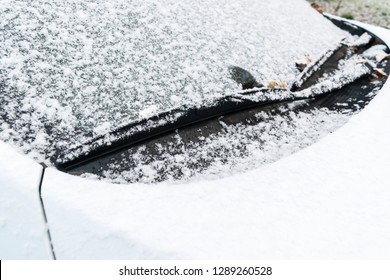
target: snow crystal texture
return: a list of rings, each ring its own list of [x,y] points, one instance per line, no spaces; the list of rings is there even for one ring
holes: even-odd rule
[[[225,128],[220,132],[209,135],[205,137],[199,129],[199,141],[184,141],[178,133],[162,145],[157,142],[147,146],[142,145],[132,149],[130,153],[112,162],[109,170],[105,171],[103,178],[114,183],[139,182],[146,183],[153,183],[164,181],[214,179],[228,176],[232,174],[243,172],[278,160],[312,144],[341,126],[350,118],[348,115],[326,109],[317,109],[307,112],[294,112],[282,106],[276,115],[263,112],[258,113],[255,117],[255,124],[240,123],[233,125],[228,125],[221,119],[220,123]],[[94,178],[90,173],[83,176]]]
[[[119,0],[110,1],[52,0],[17,1],[7,0],[0,3],[0,139],[13,144],[36,159],[49,163],[49,158],[73,144],[81,143],[94,136],[111,130],[125,123],[188,103],[206,105],[222,95],[242,89],[230,78],[228,70],[231,65],[247,69],[259,82],[284,81],[290,86],[298,74],[294,62],[309,54],[315,59],[342,39],[346,35],[317,13],[304,1],[257,1],[253,0],[225,1]]]

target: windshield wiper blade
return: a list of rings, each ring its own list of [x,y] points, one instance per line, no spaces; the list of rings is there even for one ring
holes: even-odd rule
[[[297,92],[293,92],[289,90],[261,89],[254,89],[224,97],[214,102],[213,105],[205,107],[183,107],[159,114],[150,118],[131,123],[121,127],[109,133],[97,137],[83,144],[66,151],[63,156],[56,160],[57,166],[60,170],[69,171],[89,162],[135,145],[175,130],[221,116],[257,107],[284,102],[302,100],[312,98],[317,98],[324,95],[329,94],[371,73],[372,69],[366,64],[361,64],[353,76],[344,76],[341,74],[332,78],[337,80],[331,88],[327,81],[315,85],[310,88]]]
[[[235,112],[267,104],[289,100],[293,100],[291,93],[284,90],[252,89],[252,90],[224,97],[214,102],[213,106],[201,107],[191,107],[185,106],[144,119],[123,126],[113,131],[95,138],[83,144],[68,150],[55,160],[57,168],[61,170],[68,171],[81,165],[93,160],[98,157],[104,156],[153,138],[168,132],[190,125]],[[279,99],[276,98],[268,100],[264,98],[256,100],[247,97],[260,92],[264,92],[277,96],[284,97]]]
[[[340,75],[333,77],[324,82],[320,81],[323,76],[327,76],[338,68],[340,58],[350,56],[348,46],[344,44],[339,44],[336,49],[329,51],[315,63],[309,66],[298,78],[290,90],[261,88],[251,74],[245,70],[237,67],[232,69],[232,74],[238,83],[242,84],[243,90],[237,93],[225,96],[212,102],[211,106],[184,106],[151,117],[147,119],[142,119],[120,127],[108,133],[94,138],[82,144],[67,150],[53,160],[57,168],[68,172],[99,158],[107,156],[154,138],[181,128],[225,115],[257,107],[284,102],[315,98],[331,93],[371,73],[373,69],[369,63],[363,63],[357,66],[356,75],[351,77]],[[374,43],[371,41],[354,50],[355,54],[365,51]]]

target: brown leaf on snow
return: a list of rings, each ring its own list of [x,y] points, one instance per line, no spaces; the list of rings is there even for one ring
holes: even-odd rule
[[[312,4],[311,2],[311,7],[315,9],[317,11],[322,14],[324,13],[324,11],[317,3],[313,2]]]
[[[359,48],[355,46],[351,46],[353,47],[350,47],[351,52],[354,53],[358,52]]]
[[[373,76],[374,74],[374,78],[371,79],[370,82],[374,82],[383,81],[389,76],[386,73],[379,69],[374,69]]]
[[[389,54],[385,56],[379,61],[381,62],[386,59],[390,60],[390,54]]]
[[[313,60],[312,56],[308,54],[306,55],[305,56],[305,57],[307,64],[310,64]]]
[[[278,87],[278,83],[274,81],[272,81],[268,83],[267,87],[270,89],[276,89]]]
[[[280,85],[280,89],[287,90],[288,88],[288,87],[286,82],[281,82]]]
[[[381,70],[379,69],[375,69],[374,72],[374,74],[378,76],[379,77],[387,77],[387,74]]]
[[[284,82],[279,83],[275,81],[272,81],[268,83],[267,87],[270,89],[278,89],[287,90],[288,88],[287,84],[288,83]]]

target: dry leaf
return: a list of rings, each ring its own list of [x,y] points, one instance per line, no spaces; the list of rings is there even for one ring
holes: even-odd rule
[[[325,13],[324,12],[324,11],[318,4],[314,2],[314,3],[311,4],[311,7],[315,9],[315,10],[321,14]]]
[[[386,73],[379,69],[375,69],[374,72],[374,74],[378,76],[379,78],[383,78],[388,76]]]
[[[310,56],[312,55],[307,54],[306,56],[305,54],[305,58],[308,65],[309,64],[313,61],[313,58]]]
[[[274,89],[278,88],[278,83],[274,81],[272,81],[268,83],[267,87],[270,89]]]
[[[354,46],[352,46],[351,48],[350,46],[350,51],[351,49],[352,53],[356,53],[359,49],[358,47]]]
[[[381,62],[386,59],[390,60],[390,54],[389,54],[385,56],[379,61]]]
[[[285,82],[283,82],[280,84],[280,88],[284,90],[287,90],[288,88],[287,83]]]
[[[388,75],[381,70],[379,69],[374,69],[374,70],[373,74],[377,77],[375,77],[371,79],[370,78],[370,82],[375,82],[382,81],[386,80],[386,79]]]
[[[270,89],[276,89],[287,90],[288,88],[287,84],[288,83],[284,82],[279,83],[275,81],[272,81],[268,83],[267,87]]]

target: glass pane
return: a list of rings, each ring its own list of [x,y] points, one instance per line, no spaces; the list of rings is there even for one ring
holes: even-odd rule
[[[209,105],[217,98],[241,89],[241,85],[232,79],[229,70],[233,65],[245,69],[260,85],[275,81],[290,86],[298,74],[295,62],[307,56],[314,60],[341,40],[346,34],[337,28],[310,7],[305,1],[266,0],[222,1],[123,0],[109,1],[60,0],[10,1],[0,3],[0,124],[1,128],[0,139],[12,143],[39,160],[50,164],[49,158],[73,144],[81,143],[92,137],[114,129],[120,125],[189,103],[193,105]]]

